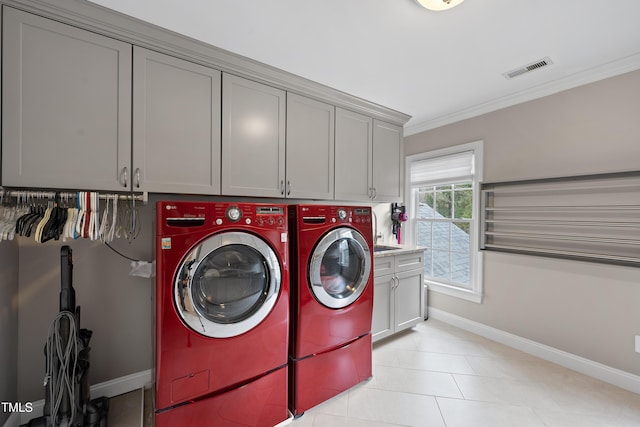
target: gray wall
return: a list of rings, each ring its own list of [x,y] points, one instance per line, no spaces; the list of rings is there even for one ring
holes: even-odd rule
[[[484,299],[482,304],[476,304],[433,292],[429,294],[431,306],[633,374],[640,375],[640,354],[634,352],[634,335],[640,335],[640,268],[625,267],[538,257],[487,252],[484,259]],[[640,169],[640,70],[404,138],[406,155],[484,139],[484,182],[576,175]]]
[[[18,346],[18,244],[14,241],[0,242],[0,402],[15,402],[17,398],[17,372],[15,368],[17,364]],[[11,414],[0,411],[0,425],[4,424]]]

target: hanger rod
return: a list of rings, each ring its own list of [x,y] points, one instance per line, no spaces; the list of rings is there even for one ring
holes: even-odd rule
[[[53,199],[57,196],[64,199],[77,198],[77,195],[81,192],[66,192],[27,190],[5,190],[0,187],[0,197],[25,198],[44,198]],[[148,192],[136,193],[128,193],[122,194],[98,191],[100,200],[106,200],[107,196],[112,197],[117,194],[119,200],[132,200],[139,201],[145,204],[148,202]]]

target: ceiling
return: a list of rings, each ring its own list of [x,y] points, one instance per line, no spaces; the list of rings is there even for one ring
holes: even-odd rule
[[[412,116],[405,128],[405,136],[587,83],[640,68],[640,0],[605,1],[597,0],[467,0],[450,11],[432,12],[421,7],[413,0],[230,0],[92,0],[95,3],[278,68]],[[554,63],[510,80],[502,74],[538,61],[547,57]]]

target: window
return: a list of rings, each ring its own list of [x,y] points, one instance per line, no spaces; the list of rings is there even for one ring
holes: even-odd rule
[[[409,230],[414,244],[425,247],[425,277],[432,290],[456,296],[477,302],[481,301],[482,292],[481,275],[481,255],[478,244],[479,190],[482,168],[482,141],[407,157],[408,185],[407,189],[410,218]]]

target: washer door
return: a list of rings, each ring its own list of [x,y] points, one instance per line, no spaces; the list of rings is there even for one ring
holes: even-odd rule
[[[327,307],[337,309],[346,307],[355,302],[365,289],[371,270],[371,261],[370,250],[363,236],[356,230],[346,227],[342,227],[333,230],[323,236],[315,248],[312,254],[309,267],[309,278],[310,287],[315,297],[319,302]]]
[[[185,324],[198,333],[212,338],[225,338],[239,335],[252,329],[268,316],[275,304],[279,294],[281,283],[281,273],[280,264],[274,252],[266,242],[257,236],[242,232],[227,232],[212,236],[197,245],[184,259],[175,278],[174,291],[175,306]]]

